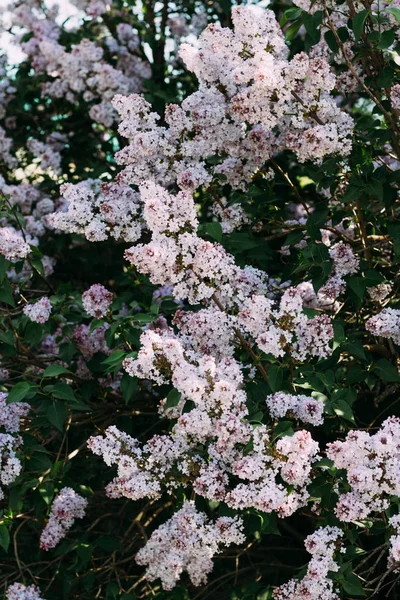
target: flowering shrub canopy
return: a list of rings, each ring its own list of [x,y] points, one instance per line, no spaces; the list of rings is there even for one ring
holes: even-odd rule
[[[0,56],[0,509],[1,592],[6,600],[104,600],[228,598],[232,600],[342,600],[361,596],[397,598],[400,567],[400,427],[399,392],[400,134],[400,6],[396,0],[364,1],[295,0],[294,4],[232,1],[74,0],[68,8],[33,0],[11,3],[1,16],[1,34],[19,49],[22,59],[15,64]]]

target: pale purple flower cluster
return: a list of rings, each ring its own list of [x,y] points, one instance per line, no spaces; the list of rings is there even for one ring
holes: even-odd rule
[[[32,321],[34,322],[43,324],[49,319],[52,309],[50,301],[48,297],[42,296],[36,303],[32,304],[28,304],[24,306],[23,311],[26,316]]]
[[[90,326],[85,324],[78,325],[73,331],[72,338],[78,349],[82,354],[85,359],[91,359],[96,353],[101,352],[108,355],[111,352],[107,345],[104,336],[105,332],[109,327],[108,323],[104,323],[101,327],[96,328],[94,331],[90,332]]]
[[[102,285],[100,284],[93,284],[88,290],[83,293],[82,298],[83,307],[87,313],[97,319],[99,319],[105,316],[109,310],[113,300],[113,294]]]
[[[14,24],[21,25],[34,35],[21,44],[23,51],[28,55],[32,66],[38,74],[46,74],[51,79],[42,83],[42,97],[64,98],[71,103],[77,103],[81,95],[85,101],[90,103],[89,116],[95,121],[107,127],[111,127],[115,121],[116,113],[110,101],[117,92],[127,94],[141,91],[143,78],[149,78],[151,74],[150,65],[139,57],[136,51],[139,44],[138,37],[130,25],[126,23],[120,23],[116,29],[114,37],[104,36],[105,46],[118,60],[116,67],[104,61],[104,49],[85,37],[69,51],[59,42],[61,31],[56,22],[57,10],[53,7],[52,11],[46,11],[46,19],[41,18],[36,6],[32,7],[14,7],[13,18]],[[106,12],[106,4],[100,0],[95,0],[88,8],[90,16],[99,16]]]
[[[396,344],[400,344],[400,309],[385,308],[379,313],[368,319],[365,324],[365,329],[374,335],[392,339]]]
[[[30,253],[31,250],[29,244],[25,242],[21,233],[11,227],[2,227],[0,230],[0,253],[4,255],[6,259],[15,262],[18,260],[26,258]]]
[[[128,242],[135,242],[140,236],[142,228],[138,217],[139,205],[139,195],[129,187],[113,184],[100,184],[99,180],[88,179],[77,184],[66,184],[61,187],[61,192],[66,203],[60,206],[60,210],[49,216],[48,221],[52,227],[66,232],[83,234],[90,241],[103,241],[111,237],[115,239],[122,239]]]
[[[40,594],[40,590],[33,584],[29,586],[19,583],[14,583],[7,588],[5,595],[6,600],[43,600]]]
[[[7,486],[14,482],[15,480],[21,472],[22,468],[21,462],[16,455],[17,450],[22,444],[22,440],[20,436],[14,436],[7,434],[0,433],[0,483],[5,486]],[[0,500],[4,499],[4,492],[0,487]]]
[[[221,157],[212,171],[225,175],[233,188],[245,188],[251,178],[274,153],[288,148],[295,151],[300,161],[310,160],[319,163],[326,155],[339,153],[342,157],[350,152],[353,120],[338,107],[331,93],[335,85],[335,78],[326,62],[321,58],[311,59],[304,53],[297,54],[290,62],[283,35],[273,12],[250,6],[242,6],[233,8],[232,15],[234,30],[223,28],[215,22],[202,33],[197,46],[181,45],[180,54],[188,69],[197,75],[200,89],[184,100],[181,106],[171,105],[166,108],[165,119],[168,127],[158,126],[159,116],[152,112],[149,104],[138,96],[116,96],[112,103],[121,116],[120,134],[129,139],[130,144],[116,155],[118,162],[126,167],[121,175],[124,182],[140,184],[149,179],[167,186],[176,181],[181,188],[194,189],[201,185],[208,185],[211,179],[210,171],[205,162],[205,156]]]
[[[339,565],[334,561],[335,554],[340,546],[339,539],[343,536],[343,532],[337,527],[326,526],[319,529],[313,534],[308,536],[305,541],[305,548],[312,556],[308,566],[306,575],[299,581],[293,579],[278,588],[274,592],[274,600],[339,600],[339,595],[335,593],[332,580],[328,578],[328,571],[335,572],[339,571]]]
[[[368,293],[371,299],[376,302],[380,302],[386,298],[391,292],[393,288],[392,283],[382,283],[375,286],[368,288]]]
[[[390,536],[390,545],[388,561],[388,568],[393,568],[397,574],[400,570],[400,515],[398,514],[393,516],[389,519],[389,523],[391,527],[395,530],[395,535]]]
[[[8,404],[6,403],[8,393],[0,392],[0,425],[9,433],[15,433],[20,431],[20,420],[27,415],[30,409],[30,404],[23,402],[15,402]]]
[[[323,422],[323,404],[321,401],[305,395],[295,395],[284,392],[277,392],[267,397],[266,402],[271,416],[277,418],[284,417],[288,412],[293,414],[295,418],[307,423],[314,425],[321,425]]]
[[[42,532],[40,539],[40,547],[45,550],[53,548],[64,538],[76,519],[84,517],[87,504],[87,500],[79,495],[72,488],[66,487],[61,489],[59,493],[54,500],[52,506],[48,522]]]
[[[239,518],[222,517],[213,522],[208,519],[205,513],[197,511],[193,502],[186,501],[181,509],[175,513],[173,517],[154,531],[144,547],[136,554],[136,562],[141,565],[146,565],[146,578],[150,581],[160,578],[164,590],[171,590],[176,584],[182,573],[186,570],[193,585],[198,586],[207,581],[207,576],[212,570],[213,566],[212,557],[219,552],[221,547],[233,544],[241,544],[246,540],[242,532],[244,522]]]
[[[367,518],[372,512],[386,510],[389,505],[389,497],[400,495],[400,420],[396,417],[389,417],[376,434],[370,435],[365,431],[350,431],[344,442],[336,441],[327,445],[327,457],[334,461],[335,467],[339,469],[346,469],[348,482],[351,487],[351,491],[340,495],[335,510],[337,517],[344,522],[355,521]]]
[[[301,288],[291,287],[283,293],[278,309],[273,309],[273,303],[263,296],[251,296],[244,303],[238,317],[238,323],[250,334],[254,336],[259,347],[263,352],[278,357],[283,357],[288,351],[294,359],[302,361],[307,357],[327,357],[332,353],[329,344],[333,337],[333,329],[330,318],[326,315],[318,315],[310,319],[303,313],[303,294]]]

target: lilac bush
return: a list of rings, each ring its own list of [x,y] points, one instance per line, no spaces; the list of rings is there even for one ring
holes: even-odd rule
[[[1,588],[6,600],[170,598],[176,600],[221,597],[233,600],[342,600],[359,596],[397,598],[400,566],[400,414],[398,407],[400,326],[399,281],[400,58],[398,52],[400,9],[395,1],[366,2],[260,2],[76,1],[71,24],[57,7],[34,1],[10,4],[2,17],[3,32],[10,32],[24,56],[19,64],[0,63],[0,280],[0,503]]]

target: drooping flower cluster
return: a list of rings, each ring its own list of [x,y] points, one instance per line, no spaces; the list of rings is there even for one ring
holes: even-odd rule
[[[48,297],[42,296],[36,303],[32,304],[28,304],[24,306],[23,311],[26,316],[32,321],[38,323],[45,323],[49,319],[52,309],[50,301]]]
[[[158,117],[140,96],[116,96],[113,103],[122,118],[119,130],[131,143],[117,154],[118,163],[126,166],[121,175],[122,182],[139,184],[151,180],[167,185],[176,181],[181,188],[193,189],[210,182],[210,173],[205,161],[208,156],[219,156],[214,172],[223,174],[234,188],[245,187],[253,175],[277,152],[286,148],[293,149],[300,161],[310,160],[318,162],[327,155],[338,153],[343,156],[350,152],[353,120],[338,107],[331,94],[336,81],[324,59],[311,59],[302,52],[288,62],[288,49],[273,12],[250,6],[240,6],[232,10],[233,31],[214,23],[203,32],[196,47],[185,44],[181,47],[180,54],[188,69],[196,74],[199,81],[199,90],[184,100],[181,106],[169,105],[164,118],[169,128],[157,126]]]
[[[46,19],[40,18],[37,6],[11,7],[13,25],[22,26],[27,31],[34,34],[21,44],[23,50],[28,56],[35,71],[42,76],[47,75],[47,80],[42,85],[42,97],[63,98],[74,105],[81,97],[90,104],[89,115],[93,120],[111,128],[116,116],[110,101],[117,91],[127,94],[141,91],[143,79],[151,77],[151,69],[147,61],[140,58],[138,52],[139,38],[129,23],[119,23],[112,38],[109,33],[104,36],[104,48],[85,37],[80,42],[69,49],[60,43],[61,30],[57,23],[57,9],[53,6],[51,11],[46,10]],[[106,4],[102,2],[93,2],[91,16],[99,16],[107,11]],[[110,53],[115,57],[116,67],[104,60],[105,51]],[[100,4],[102,9],[98,10]]]
[[[245,537],[242,532],[243,524],[240,518],[221,517],[214,522],[208,519],[205,513],[197,511],[193,502],[186,501],[181,509],[175,513],[173,517],[154,531],[144,547],[136,554],[136,562],[141,565],[146,565],[146,577],[150,582],[160,578],[164,590],[171,590],[176,584],[182,573],[186,571],[194,585],[198,586],[207,581],[207,576],[213,568],[212,558],[224,546],[244,543]]]
[[[139,197],[130,187],[113,184],[102,184],[97,180],[88,179],[75,185],[69,184],[61,186],[61,192],[66,202],[62,205],[58,211],[49,216],[49,224],[53,227],[69,233],[82,233],[90,242],[103,241],[111,237],[131,242],[135,241],[140,237],[141,227],[138,217]]]
[[[276,357],[283,357],[288,351],[295,360],[303,360],[308,356],[325,357],[330,355],[331,351],[329,344],[333,336],[333,329],[330,318],[324,314],[309,319],[302,310],[303,306],[303,298],[302,289],[293,287],[286,290],[281,299],[279,309],[273,309],[273,304],[269,299],[259,295],[249,297],[244,303],[238,317],[238,323],[250,334],[255,338],[259,348],[267,354],[271,354]]]
[[[48,522],[42,532],[40,539],[40,547],[45,550],[53,548],[64,538],[76,519],[84,517],[87,504],[87,500],[79,495],[72,488],[66,487],[61,489],[59,493],[54,500],[52,506]]]
[[[399,572],[400,564],[400,515],[396,514],[389,519],[389,523],[391,527],[395,530],[395,534],[390,537],[390,545],[388,561],[388,568],[394,568],[395,572]]]
[[[41,596],[40,590],[33,584],[29,586],[19,583],[14,583],[7,588],[5,596],[6,600],[44,600]]]
[[[11,227],[2,227],[0,230],[0,253],[4,255],[6,259],[15,262],[18,260],[26,258],[30,254],[31,250],[29,244],[24,239],[21,233]]]
[[[337,527],[326,526],[317,530],[314,534],[308,536],[305,541],[305,548],[312,556],[308,566],[306,575],[299,582],[293,579],[278,588],[274,592],[274,600],[339,600],[339,595],[335,593],[332,580],[328,578],[328,571],[335,572],[339,570],[339,566],[334,559],[335,553],[340,545],[340,539],[344,533]]]
[[[7,486],[14,482],[22,470],[22,465],[16,453],[22,444],[22,440],[20,436],[14,436],[7,434],[0,433],[0,483],[5,486]],[[0,487],[0,500],[4,499],[4,492]]]
[[[365,431],[350,431],[344,441],[336,441],[327,445],[327,456],[332,460],[338,469],[346,469],[348,482],[351,487],[350,491],[340,495],[335,510],[337,517],[341,520],[346,522],[364,519],[373,512],[385,510],[389,505],[389,497],[400,495],[400,420],[396,417],[389,417],[376,434],[370,435]]]
[[[8,393],[0,392],[0,425],[4,428],[7,433],[17,433],[20,429],[20,420],[27,415],[30,409],[30,404],[23,402],[15,402],[8,404],[6,403]]]
[[[315,425],[321,425],[323,422],[323,403],[320,401],[305,395],[295,395],[284,392],[278,392],[267,397],[266,402],[271,416],[277,418],[284,417],[288,412],[293,413],[296,418],[306,423],[309,423]]]
[[[400,344],[400,309],[385,308],[379,313],[368,319],[365,324],[366,329],[374,335],[392,339],[396,344]]]
[[[106,315],[112,303],[113,298],[113,294],[102,285],[100,284],[95,284],[82,294],[82,300],[83,306],[87,313],[97,319],[98,319]]]

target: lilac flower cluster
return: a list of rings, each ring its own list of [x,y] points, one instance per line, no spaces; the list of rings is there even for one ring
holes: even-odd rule
[[[38,323],[45,323],[49,319],[52,309],[50,301],[47,296],[42,296],[36,303],[32,304],[28,304],[24,306],[23,311],[26,316],[32,321]]]
[[[183,571],[187,571],[191,581],[194,585],[198,586],[207,581],[207,576],[213,568],[212,557],[219,552],[221,546],[244,543],[245,537],[242,532],[244,522],[239,518],[221,517],[214,522],[207,519],[205,514],[196,510],[193,502],[186,501],[181,509],[174,514],[172,518],[155,530],[146,544],[136,555],[136,562],[141,565],[146,565],[146,577],[150,582],[160,577],[163,589],[170,590],[175,586]]]
[[[292,580],[276,589],[274,595],[274,600],[339,600],[339,595],[334,591],[333,582],[328,577],[328,571],[335,572],[339,571],[339,566],[334,559],[335,553],[340,545],[340,539],[344,533],[337,527],[326,526],[317,530],[315,533],[306,538],[305,543],[306,550],[313,556],[310,562],[309,562],[306,575],[300,581]]]
[[[52,506],[48,522],[42,532],[40,539],[40,547],[45,550],[53,548],[64,538],[76,519],[84,517],[87,504],[87,500],[79,495],[72,488],[66,487],[61,489],[59,493],[54,500]]]
[[[328,444],[327,455],[334,463],[337,469],[346,469],[348,483],[351,487],[350,491],[340,495],[335,510],[337,517],[344,522],[355,521],[367,518],[372,512],[385,510],[389,505],[389,497],[400,495],[400,420],[396,417],[389,417],[383,424],[376,434],[370,435],[365,431],[350,431],[343,442],[338,441]]]
[[[102,285],[100,284],[95,284],[82,294],[82,300],[83,306],[87,313],[97,319],[98,319],[106,315],[112,303],[113,298],[113,294]]]

